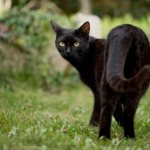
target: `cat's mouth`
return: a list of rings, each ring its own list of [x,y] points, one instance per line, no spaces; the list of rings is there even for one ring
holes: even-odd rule
[[[63,51],[65,52],[61,52],[62,57],[67,58],[71,57],[71,52],[67,52]]]

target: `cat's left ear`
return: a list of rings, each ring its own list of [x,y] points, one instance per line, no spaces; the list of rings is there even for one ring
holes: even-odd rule
[[[51,21],[51,25],[53,29],[56,33],[57,34],[61,33],[63,30],[63,28],[61,27],[52,20]]]
[[[87,35],[89,35],[90,29],[90,24],[87,20],[86,22],[82,24],[82,25],[78,30]]]

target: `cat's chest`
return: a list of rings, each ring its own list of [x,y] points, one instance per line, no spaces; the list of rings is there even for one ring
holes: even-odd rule
[[[96,81],[95,83],[95,78],[93,74],[93,71],[92,73],[88,74],[90,73],[80,73],[80,78],[82,82],[92,89],[95,89]]]
[[[95,90],[101,87],[100,86],[100,85],[102,74],[100,70],[101,69],[96,69],[93,65],[93,67],[91,70],[90,68],[88,69],[86,70],[88,71],[80,72],[80,78],[84,84],[85,84],[92,89]]]

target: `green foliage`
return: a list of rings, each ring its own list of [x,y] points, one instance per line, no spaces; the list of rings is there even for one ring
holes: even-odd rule
[[[150,125],[149,115],[150,117],[149,107],[150,103],[149,98],[150,93],[147,93],[143,98],[137,112],[135,120],[136,140],[128,140],[124,139],[123,134],[123,130],[117,124],[113,118],[111,130],[112,140],[105,140],[103,139],[97,140],[98,132],[98,128],[90,127],[88,126],[88,122],[91,111],[92,105],[92,97],[90,93],[86,89],[81,87],[81,85],[77,85],[75,90],[69,89],[65,91],[66,89],[60,93],[55,94],[51,94],[44,92],[39,89],[23,88],[20,86],[13,91],[5,88],[0,88],[1,101],[0,106],[0,149],[23,150],[37,150],[35,149],[44,150],[92,150],[90,149],[99,150],[131,150],[149,150],[150,146],[149,144],[150,134]]]
[[[48,45],[48,40],[50,37],[50,32],[46,32],[48,31],[50,27],[49,23],[51,16],[51,15],[47,13],[43,13],[43,12],[39,10],[40,11],[25,10],[19,11],[16,9],[14,9],[11,11],[2,18],[1,21],[6,24],[9,28],[11,32],[9,32],[8,37],[10,41],[14,40],[22,46],[27,50],[34,48],[38,50],[42,50],[44,48]]]
[[[136,19],[134,18],[130,15],[124,15],[126,16],[116,18],[112,18],[108,16],[105,16],[102,20],[102,25],[103,37],[105,37],[106,39],[107,35],[112,28],[118,25],[123,24],[131,24],[137,26],[143,30],[146,34],[148,37],[149,39],[150,37],[150,32],[149,28],[150,24],[150,17],[148,16],[146,16],[140,19]]]
[[[98,15],[103,18],[103,17],[108,15],[112,17],[119,17],[123,16],[127,14],[130,14],[136,18],[141,18],[144,16],[145,16],[149,15],[150,3],[150,1],[148,0],[126,0],[122,1],[118,0],[104,0],[106,1],[98,0],[91,0],[92,7],[93,13],[97,14]],[[79,1],[81,0],[53,0],[53,2],[57,4],[61,9],[65,11],[65,13],[70,14],[76,13],[80,9],[79,4],[80,4]]]
[[[77,71],[73,68],[72,67],[68,73],[56,71],[54,68],[55,67],[46,66],[48,67],[42,67],[44,68],[40,70],[43,70],[42,76],[41,85],[43,88],[44,89],[45,89],[52,92],[53,93],[57,93],[63,90],[63,88],[67,86],[67,88],[69,88],[73,89],[75,86],[75,85],[79,80]]]
[[[1,22],[7,25],[10,31],[8,35],[8,39],[11,41],[15,41],[16,42],[30,52],[31,52],[31,49],[35,49],[41,51],[45,48],[49,46],[49,42],[50,38],[53,38],[53,33],[50,27],[50,20],[54,19],[55,20],[60,20],[57,22],[68,26],[72,26],[74,24],[73,23],[69,21],[69,20],[66,16],[62,16],[48,12],[49,11],[35,10],[31,10],[25,9],[19,10],[15,8],[0,18],[0,20]]]
[[[12,6],[15,7],[21,8],[22,7],[27,3],[32,0],[20,0],[22,1],[18,0],[12,0]]]
[[[79,6],[80,8],[79,4],[79,0],[60,0],[62,1],[58,0],[53,0],[54,4],[55,2],[57,6],[61,8],[61,9],[65,11],[66,14],[73,14],[77,12],[78,10],[79,12]]]
[[[18,49],[11,51],[12,46],[1,48],[0,46],[0,58],[1,64],[5,61],[4,65],[10,63],[3,68],[0,64],[0,74],[1,84],[3,83],[11,88],[17,87],[19,83],[29,85],[35,88],[37,87],[41,87],[44,89],[49,90],[53,92],[57,92],[61,91],[63,86],[67,85],[70,89],[78,80],[78,76],[76,71],[72,70],[69,73],[57,72],[51,62],[51,57],[44,57],[51,52],[54,48],[54,38],[55,40],[54,33],[50,25],[50,20],[53,19],[59,24],[65,27],[73,27],[75,23],[68,18],[68,17],[51,13],[46,11],[36,10],[29,10],[25,9],[18,11],[17,9],[13,9],[12,11],[6,14],[0,18],[1,22],[7,25],[10,30],[7,36],[8,41],[13,42],[19,45],[23,50],[21,51]],[[131,15],[125,15],[127,16],[116,18],[104,17],[102,20],[102,25],[103,37],[107,37],[108,32],[115,26],[125,23],[129,23],[138,26],[144,30],[150,38],[150,32],[149,28],[150,24],[150,17],[144,17],[138,20],[134,19]],[[20,58],[20,60],[15,63],[11,54],[13,54],[15,58]],[[7,57],[1,53],[1,49],[3,49],[2,52],[6,52]],[[23,64],[20,70],[18,64]]]
[[[50,13],[46,11],[36,10],[36,11],[24,9],[19,11],[18,9],[13,9],[2,17],[0,18],[1,22],[8,26],[9,30],[6,37],[8,43],[15,43],[13,44],[20,47],[14,47],[10,44],[10,46],[4,47],[0,47],[0,52],[2,53],[0,58],[1,62],[5,61],[5,68],[1,67],[0,72],[0,77],[4,83],[10,84],[10,86],[15,86],[14,82],[25,82],[35,87],[38,86],[43,87],[47,89],[52,89],[53,86],[56,92],[56,87],[59,88],[63,81],[64,73],[60,73],[56,71],[54,67],[51,63],[51,60],[47,59],[51,56],[45,58],[45,56],[50,54],[49,50],[50,51],[54,49],[54,33],[50,25],[50,20],[56,20],[60,24],[70,27],[74,24],[65,16],[58,16],[60,15]],[[14,57],[20,60],[15,63],[10,53],[13,53]],[[21,69],[18,67],[18,63],[21,64],[23,63]],[[12,58],[12,63],[8,63]],[[21,52],[19,54],[18,52],[21,48]],[[5,54],[3,57],[3,52]],[[7,49],[7,52],[4,50]]]

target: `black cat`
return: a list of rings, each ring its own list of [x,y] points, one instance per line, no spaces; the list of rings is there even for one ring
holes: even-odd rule
[[[99,137],[104,136],[110,139],[110,129],[112,114],[114,116],[119,125],[121,125],[124,129],[124,136],[128,138],[135,138],[134,127],[134,118],[137,107],[141,97],[146,91],[149,85],[150,81],[150,47],[149,42],[145,34],[142,30],[137,27],[127,24],[121,25],[116,27],[111,30],[108,36],[107,40],[101,39],[97,39],[93,37],[89,36],[90,26],[89,22],[85,22],[80,28],[76,29],[65,29],[59,26],[52,21],[51,23],[53,28],[56,33],[56,39],[55,43],[58,50],[62,56],[64,58],[72,64],[78,71],[80,75],[81,80],[92,90],[94,97],[94,106],[90,122],[90,124],[96,126],[100,124]]]

